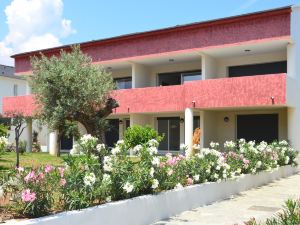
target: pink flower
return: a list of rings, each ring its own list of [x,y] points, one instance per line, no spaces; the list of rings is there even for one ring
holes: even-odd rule
[[[244,164],[247,165],[249,164],[249,160],[244,158],[243,161]]]
[[[60,186],[65,186],[66,185],[66,181],[63,177],[61,180],[60,178],[60,184],[59,182]]]
[[[166,164],[163,162],[160,163],[160,168],[163,168]]]
[[[21,197],[23,202],[33,202],[36,198],[36,193],[33,192],[31,193],[30,189],[27,189],[22,191],[22,195]]]
[[[64,170],[66,170],[62,167],[58,167],[59,172],[62,179],[64,176]]]
[[[193,185],[193,179],[192,178],[188,178],[187,181],[188,186],[189,185]]]
[[[34,180],[36,178],[35,175],[34,171],[32,171],[26,175],[24,179],[24,180],[26,183],[30,181],[30,180]]]
[[[41,180],[45,178],[44,172],[43,174],[42,172],[38,174],[38,179],[42,179]]]
[[[47,173],[51,172],[54,168],[50,165],[46,165],[45,168],[45,172]]]

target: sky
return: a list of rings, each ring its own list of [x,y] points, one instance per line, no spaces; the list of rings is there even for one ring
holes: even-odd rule
[[[0,64],[13,65],[14,63],[10,56],[17,53],[52,47],[67,44],[77,43],[137,32],[145,31],[178,25],[220,18],[247,13],[281,7],[289,5],[300,4],[300,0],[192,0],[151,0],[149,1],[141,0],[31,0],[0,0]]]

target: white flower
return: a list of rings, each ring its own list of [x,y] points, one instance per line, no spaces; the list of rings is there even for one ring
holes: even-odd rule
[[[285,164],[288,164],[290,160],[289,156],[286,156],[285,159]]]
[[[84,145],[91,141],[93,142],[97,142],[98,140],[98,138],[94,137],[93,136],[89,134],[87,134],[83,135],[80,139],[81,144],[83,144]]]
[[[108,171],[108,172],[112,171],[112,158],[109,156],[105,156],[103,162],[103,167],[104,171]]]
[[[151,155],[156,154],[157,154],[158,151],[156,147],[152,146],[154,147],[149,147],[148,149]]]
[[[251,172],[253,173],[251,174],[255,174],[256,173],[256,169],[254,167]]]
[[[160,160],[159,157],[153,157],[152,164],[153,166],[157,166],[157,168],[160,164]]]
[[[215,173],[213,177],[216,179],[220,178],[219,177],[219,175]]]
[[[99,160],[99,157],[93,154],[91,156],[92,158],[97,160],[98,158]]]
[[[133,152],[136,153],[140,152],[143,148],[142,145],[137,145],[133,148]]]
[[[151,188],[154,189],[158,188],[159,184],[159,181],[156,179],[155,178],[152,182],[152,184]]]
[[[200,177],[200,175],[194,175],[193,178],[195,181],[199,181]]]
[[[76,143],[72,145],[74,146],[73,147],[70,151],[70,154],[73,155],[79,155],[81,152],[81,146]]]
[[[200,145],[196,144],[194,144],[192,148],[196,150],[200,150],[201,146],[200,148]]]
[[[102,182],[109,183],[111,182],[111,176],[108,174],[104,174],[103,177]]]
[[[154,175],[155,170],[153,169],[155,168],[151,167],[150,172],[150,176],[153,177]]]
[[[120,150],[119,146],[117,146],[115,147],[111,150],[111,152],[114,156],[115,155],[121,152],[121,148]]]
[[[235,171],[239,174],[241,173],[241,168],[239,168]]]
[[[218,148],[219,147],[219,143],[217,142],[210,142],[210,147],[213,148]]]
[[[187,149],[187,145],[186,145],[182,143],[181,145],[180,143],[180,149],[181,151],[185,151]]]
[[[116,145],[123,145],[124,144],[124,140],[118,140]]]
[[[0,146],[3,146],[4,147],[8,145],[9,143],[7,138],[3,136],[1,136],[0,139]]]
[[[212,171],[211,170],[209,167],[206,171],[207,175],[208,174]]]
[[[287,146],[288,144],[289,143],[285,140],[283,140],[279,142],[280,145],[284,145]]]
[[[177,183],[175,187],[175,189],[182,189],[183,187],[181,183]]]
[[[86,174],[84,178],[84,184],[87,186],[91,186],[95,183],[96,179],[95,174],[93,173],[88,173],[90,174]]]
[[[131,193],[133,191],[134,187],[131,183],[128,182],[127,181],[123,187],[123,191],[124,189],[127,193]]]
[[[159,143],[156,141],[158,140],[152,139],[148,141],[148,145],[151,147],[158,147]]]
[[[222,168],[218,165],[216,168],[216,170],[220,170]]]
[[[226,179],[227,178],[227,174],[225,173],[223,173],[223,178]]]
[[[224,147],[227,148],[232,148],[236,147],[236,146],[235,142],[231,141],[227,141],[224,143]]]
[[[103,152],[101,151],[105,150],[105,144],[99,144],[96,146],[96,150],[99,152]]]
[[[257,162],[255,167],[258,168],[260,168],[262,164],[262,163],[263,162],[259,161]]]
[[[200,159],[203,159],[204,157],[203,153],[196,153],[198,154],[194,155]]]

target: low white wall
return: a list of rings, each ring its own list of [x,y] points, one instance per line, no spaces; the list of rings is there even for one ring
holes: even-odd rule
[[[17,224],[18,225],[33,225],[37,224],[44,225],[117,225],[148,225],[152,223],[175,215],[187,210],[213,203],[217,201],[222,200],[246,190],[266,184],[278,179],[289,176],[300,171],[300,167],[285,166],[271,172],[261,172],[255,175],[248,174],[240,177],[236,180],[229,180],[218,183],[214,182],[190,186],[182,189],[168,191],[155,195],[147,195],[125,200],[110,203],[77,211],[73,211],[65,212],[54,215],[41,218],[21,221],[18,222],[14,220],[7,221],[7,225]]]

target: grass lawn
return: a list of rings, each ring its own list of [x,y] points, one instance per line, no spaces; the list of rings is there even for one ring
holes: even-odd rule
[[[50,155],[49,153],[23,153],[25,154],[20,154],[20,166],[25,167],[37,167],[43,165],[49,164],[54,166],[63,165],[63,158]],[[14,152],[10,152],[9,153],[5,153],[5,154],[0,156],[0,172],[1,170],[5,170],[16,167],[15,166],[16,158],[16,153]]]

